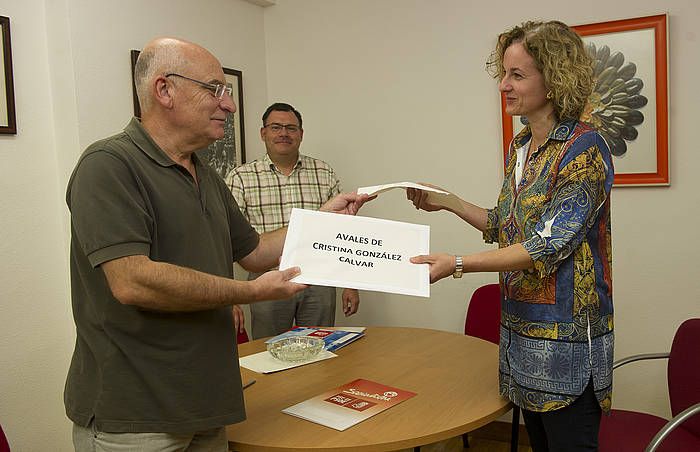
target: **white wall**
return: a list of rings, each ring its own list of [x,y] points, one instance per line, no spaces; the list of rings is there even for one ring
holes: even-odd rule
[[[0,421],[15,451],[72,451],[69,420],[65,417],[62,398],[63,387],[75,337],[70,305],[68,266],[69,223],[64,198],[65,186],[75,161],[84,148],[93,141],[121,130],[132,115],[131,83],[129,50],[141,48],[151,38],[160,35],[177,36],[197,42],[211,50],[225,66],[243,71],[245,109],[260,113],[267,104],[263,8],[238,0],[211,0],[204,2],[177,0],[122,1],[62,0],[0,0],[0,14],[10,17],[11,23],[18,132],[17,136],[0,136],[0,151],[4,159],[0,169],[1,198],[0,285],[0,359],[4,363],[0,375]],[[255,120],[246,129],[251,153],[262,153]]]
[[[43,1],[29,0],[22,2],[1,0],[0,14],[10,17],[18,132],[16,136],[0,136],[0,151],[3,160],[0,166],[0,219],[0,229],[3,235],[0,241],[0,358],[3,364],[0,373],[0,422],[16,450],[38,450],[52,444],[65,445],[68,431],[62,406],[62,389],[74,336],[69,304],[68,270],[65,255],[65,238],[63,226],[63,205],[54,141],[56,136],[53,119],[46,19]]]
[[[700,157],[692,140],[700,102],[696,73],[700,70],[697,24],[700,19],[700,6],[689,0],[669,0],[662,5],[651,0],[613,2],[593,0],[583,8],[568,8],[553,0],[490,3],[458,0],[280,0],[265,12],[269,101],[288,100],[304,114],[305,136],[302,150],[330,162],[343,178],[345,189],[404,180],[425,181],[441,185],[484,207],[494,206],[501,182],[500,117],[496,84],[483,69],[499,32],[526,19],[560,19],[572,25],[657,14],[668,11],[670,32],[670,121],[672,186],[664,188],[615,188],[612,195],[613,223],[614,298],[616,307],[617,358],[633,353],[668,350],[675,329],[683,319],[700,316],[699,246],[694,234],[700,200],[696,183]],[[498,279],[494,274],[474,274],[457,281],[447,279],[433,286],[430,300],[364,292],[357,317],[340,320],[343,324],[422,326],[462,332],[467,298],[477,286]],[[486,249],[479,234],[449,213],[418,213],[396,193],[388,193],[364,208],[362,214],[432,225],[431,250],[468,253]],[[621,370],[615,374],[614,404],[618,407],[640,409],[668,416],[664,363],[654,363]]]

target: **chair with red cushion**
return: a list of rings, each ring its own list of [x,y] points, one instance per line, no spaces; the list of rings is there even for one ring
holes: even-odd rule
[[[10,452],[10,449],[9,444],[1,426],[0,427],[0,452]]]
[[[245,343],[249,341],[249,337],[245,329],[241,332],[238,332],[237,335],[237,344],[240,344]]]
[[[672,417],[670,421],[653,415],[639,412],[613,409],[610,416],[602,416],[599,437],[599,452],[636,452],[644,450],[650,452],[657,451],[661,452],[700,451],[700,318],[686,320],[681,324],[675,334],[670,353],[634,355],[615,362],[613,369],[637,361],[653,359],[668,359],[667,379]]]
[[[486,340],[495,344],[499,344],[500,338],[501,298],[501,293],[499,284],[489,284],[477,288],[472,295],[468,307],[465,322],[465,327],[464,331],[465,335],[472,336]],[[518,447],[519,425],[519,420],[520,410],[516,405],[513,410],[511,433],[511,451],[516,452]],[[468,445],[466,435],[463,436],[465,447]]]
[[[465,322],[464,334],[486,340],[495,344],[499,344],[500,340],[501,295],[499,284],[489,284],[477,288],[472,295],[468,307]]]

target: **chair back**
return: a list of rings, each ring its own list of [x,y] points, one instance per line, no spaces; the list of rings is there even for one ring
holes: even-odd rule
[[[10,452],[10,449],[9,444],[1,426],[0,427],[0,452]]]
[[[700,317],[684,321],[679,327],[674,337],[668,362],[668,384],[672,415],[675,416],[692,405],[700,402]],[[700,437],[700,416],[696,415],[683,422],[682,427]]]
[[[477,288],[472,295],[469,303],[466,316],[464,334],[476,337],[498,344],[500,340],[501,295],[499,284],[489,284]]]
[[[238,332],[237,335],[237,344],[240,344],[245,343],[249,341],[249,338],[246,330],[245,329],[241,332]]]

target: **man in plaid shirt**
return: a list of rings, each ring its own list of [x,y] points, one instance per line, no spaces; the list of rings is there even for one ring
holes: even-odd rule
[[[300,154],[299,149],[303,137],[302,116],[293,106],[285,103],[276,103],[268,107],[262,117],[263,123],[260,133],[268,151],[263,158],[237,167],[231,172],[226,181],[234,196],[242,213],[259,233],[275,230],[288,225],[292,207],[317,210],[329,199],[341,192],[340,183],[332,168],[325,162]],[[295,325],[308,326],[333,326],[335,321],[336,289],[332,287],[310,286],[290,299],[255,303],[250,305],[252,334],[253,339],[280,334]],[[356,289],[344,289],[342,296],[343,313],[348,317],[358,310],[359,295]],[[234,310],[234,317],[240,329],[243,324],[242,311],[236,306]],[[251,273],[248,279],[254,279],[261,274]]]

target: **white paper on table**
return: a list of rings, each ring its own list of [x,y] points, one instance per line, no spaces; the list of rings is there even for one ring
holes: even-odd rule
[[[295,282],[335,287],[352,288],[426,297],[430,297],[429,268],[427,264],[411,264],[410,257],[429,253],[430,226],[367,217],[343,215],[294,208],[292,211],[279,269],[285,269],[295,266],[301,267],[301,274],[291,280]]]
[[[449,192],[438,189],[424,185],[416,183],[410,182],[399,182],[395,183],[391,183],[387,184],[363,187],[358,188],[357,191],[358,194],[367,194],[371,196],[375,195],[388,190],[396,188],[415,188],[421,190],[433,192],[443,194],[449,194]]]
[[[457,196],[449,192],[413,182],[400,182],[388,184],[362,187],[357,189],[357,194],[363,194],[365,193],[371,196],[380,194],[382,192],[396,188],[413,188],[429,192],[428,195],[427,201],[431,203],[444,206],[454,210],[460,208],[461,202]]]
[[[266,374],[297,367],[316,362],[336,357],[338,355],[323,349],[314,359],[302,362],[291,363],[282,361],[275,358],[267,351],[265,351],[239,358],[239,365],[255,372]]]

